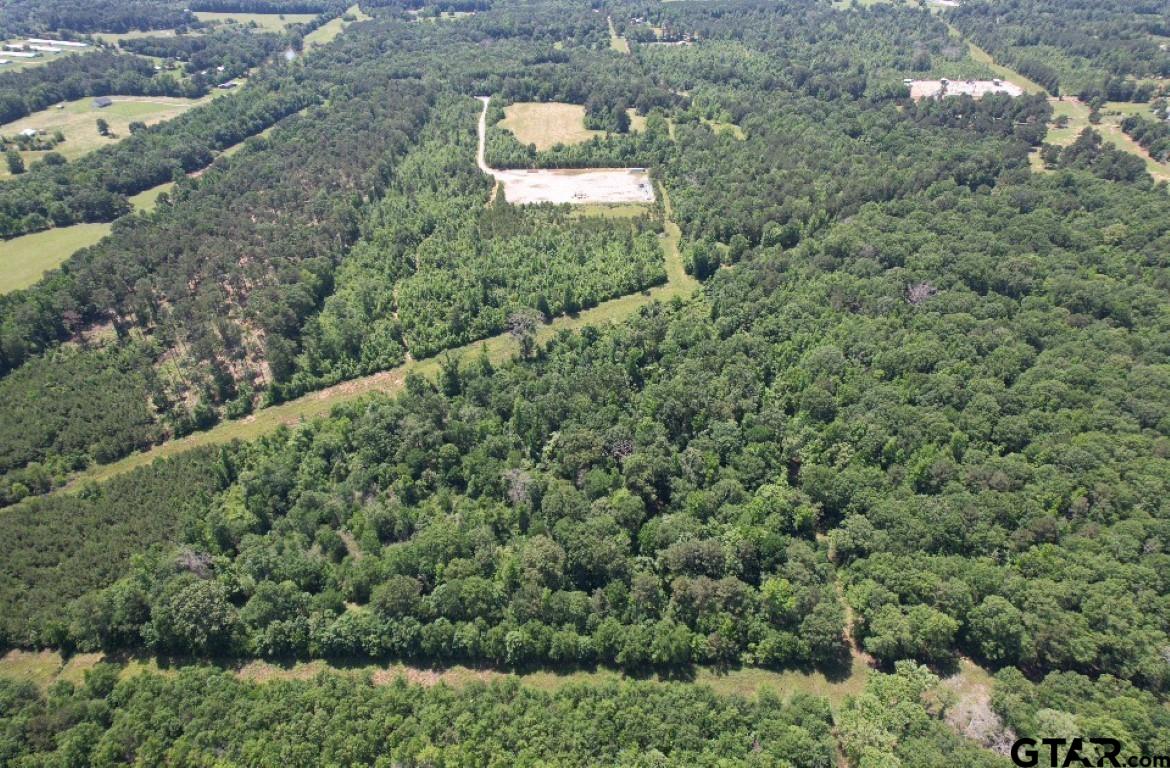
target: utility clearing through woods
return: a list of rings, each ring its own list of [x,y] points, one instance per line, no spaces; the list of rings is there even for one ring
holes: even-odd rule
[[[486,119],[489,97],[479,97],[483,105],[478,125],[478,139],[477,164],[483,172],[492,176],[502,187],[507,201],[514,204],[549,202],[557,204],[640,203],[653,203],[656,197],[646,169],[538,169],[500,170],[489,167],[486,162]]]

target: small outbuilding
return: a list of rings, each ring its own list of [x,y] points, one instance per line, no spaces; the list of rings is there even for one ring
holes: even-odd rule
[[[113,104],[112,98],[108,96],[98,96],[93,101],[93,106],[100,109],[108,107]]]

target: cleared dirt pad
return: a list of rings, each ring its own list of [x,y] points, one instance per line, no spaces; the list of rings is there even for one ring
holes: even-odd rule
[[[590,169],[582,170],[490,171],[503,186],[506,200],[514,204],[523,204],[545,202],[578,204],[601,203],[649,203],[654,201],[654,193],[647,171],[623,169]]]
[[[649,203],[655,200],[654,191],[647,172],[643,169],[505,170],[499,170],[488,167],[485,156],[486,118],[488,98],[481,97],[484,106],[479,119],[477,163],[481,171],[490,175],[502,186],[506,200],[513,204],[527,204],[544,202],[578,204],[621,203]]]
[[[976,80],[950,80],[945,82],[941,80],[917,80],[910,84],[911,96],[915,101],[924,98],[940,98],[946,96],[971,95],[975,100],[991,93],[1005,93],[1011,96],[1016,97],[1023,94],[1023,88],[1013,83],[1002,80],[998,81]]]

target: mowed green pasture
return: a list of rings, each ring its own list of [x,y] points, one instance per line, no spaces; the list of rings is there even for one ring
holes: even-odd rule
[[[87,97],[51,107],[0,127],[0,134],[10,137],[30,128],[49,136],[60,130],[66,139],[52,150],[72,161],[90,152],[115,143],[129,134],[130,122],[140,122],[151,125],[173,118],[204,101],[170,97],[143,97],[113,96],[113,104],[104,108],[94,106],[94,99]],[[42,158],[48,152],[22,152],[26,165]],[[109,124],[110,136],[100,136],[97,127],[97,118],[103,119]],[[5,164],[0,170],[0,178],[10,177]]]
[[[539,152],[559,144],[569,145],[587,142],[595,136],[605,136],[605,131],[585,128],[585,106],[558,102],[516,102],[504,108],[505,119],[499,122],[498,126],[511,132],[522,145],[534,144]],[[629,109],[631,131],[645,130],[646,118]]]
[[[127,198],[135,211],[150,211],[156,206],[158,198],[163,192],[168,192],[174,188],[175,182],[166,182]]]
[[[341,34],[350,23],[367,20],[371,18],[361,10],[359,4],[354,4],[346,10],[343,16],[333,19],[304,37],[305,48],[311,48],[329,43]],[[347,21],[345,17],[351,17],[353,21]]]
[[[265,31],[280,32],[292,25],[307,23],[317,17],[313,14],[297,14],[202,12],[197,12],[193,14],[202,22],[213,24],[235,24],[246,26],[254,23],[257,27]]]
[[[111,225],[107,223],[91,223],[51,229],[0,242],[0,294],[28,287],[36,282],[46,271],[56,267],[79,249],[92,245],[109,233]]]

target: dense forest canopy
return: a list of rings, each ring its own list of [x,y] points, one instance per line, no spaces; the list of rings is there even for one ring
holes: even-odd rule
[[[0,185],[0,234],[13,236],[81,221],[113,221],[110,234],[28,288],[0,297],[0,581],[0,721],[0,763],[16,766],[154,764],[375,764],[1005,766],[1015,737],[1104,736],[1121,740],[1126,757],[1170,752],[1170,195],[1154,178],[1166,153],[1162,6],[976,0],[939,13],[900,4],[571,2],[369,3],[345,20],[340,3],[251,1],[192,4],[191,10],[315,14],[341,31],[331,43],[300,48],[299,34],[236,30],[128,38],[122,46],[0,76],[0,106],[18,117],[75,94],[207,92],[191,72],[232,63],[249,72],[246,86],[73,162],[42,162]],[[655,202],[616,208],[513,203],[476,162],[482,107],[487,164],[506,169],[649,169]],[[1060,102],[1043,93],[911,100],[908,79],[997,77],[1010,65],[1056,94],[1153,103],[1063,137],[1051,130]],[[505,127],[505,106],[530,102],[577,104],[593,137],[539,149]],[[50,492],[75,473],[195,432],[205,444],[106,480]],[[7,661],[41,648],[86,660],[86,672],[39,686],[6,679]],[[789,681],[781,697],[760,681],[744,698],[690,682],[708,668]],[[451,664],[518,679],[431,688],[389,679],[390,663],[429,683]],[[322,401],[313,420],[283,424],[265,408],[301,396]],[[128,196],[173,181],[151,212],[130,214]],[[179,669],[148,673],[89,657],[158,659]],[[15,4],[3,23],[48,24],[54,3],[35,13]],[[274,665],[269,682],[248,681],[240,668],[262,659]],[[960,34],[988,49],[996,62],[975,58]],[[574,673],[574,684],[538,677],[545,670]],[[307,662],[334,672],[299,680]]]

